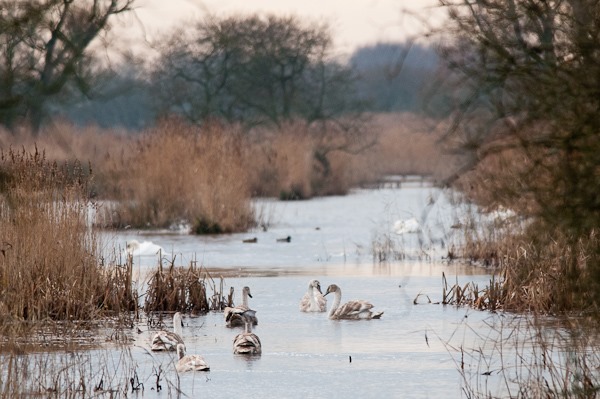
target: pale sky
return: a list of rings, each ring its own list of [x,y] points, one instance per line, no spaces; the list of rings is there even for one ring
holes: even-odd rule
[[[443,15],[443,11],[436,6],[438,0],[256,0],[139,0],[136,4],[136,15],[143,22],[148,38],[155,37],[159,31],[167,29],[191,19],[198,19],[209,13],[221,16],[249,13],[273,13],[283,15],[296,15],[300,17],[307,17],[314,21],[327,22],[331,29],[337,51],[341,54],[350,54],[356,47],[381,41],[401,41],[425,31],[423,21],[433,24]]]

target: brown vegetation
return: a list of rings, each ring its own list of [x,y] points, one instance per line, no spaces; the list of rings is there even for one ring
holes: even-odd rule
[[[65,123],[57,123],[49,127],[37,138],[25,130],[14,136],[6,132],[0,134],[0,148],[21,148],[30,152],[39,147],[50,161],[71,162],[77,158],[88,165],[95,178],[89,183],[89,193],[99,199],[108,200],[100,209],[102,216],[99,223],[107,227],[165,227],[184,221],[191,223],[196,233],[213,233],[243,231],[258,222],[250,205],[252,196],[270,196],[285,199],[302,199],[320,195],[345,194],[353,187],[376,180],[385,174],[436,174],[445,169],[445,160],[436,148],[436,131],[429,122],[408,114],[374,115],[362,131],[350,133],[334,126],[324,128],[299,122],[285,124],[279,128],[244,130],[239,126],[215,124],[197,127],[175,119],[164,120],[154,128],[138,133],[75,127]]]
[[[0,161],[0,240],[1,244],[0,265],[0,315],[10,319],[32,321],[48,319],[57,320],[93,320],[100,312],[124,310],[132,310],[131,269],[111,271],[100,263],[99,242],[95,233],[89,229],[89,214],[93,205],[88,199],[87,179],[90,173],[78,163],[59,165],[46,159],[43,153],[37,152],[31,153],[10,151],[3,152]]]

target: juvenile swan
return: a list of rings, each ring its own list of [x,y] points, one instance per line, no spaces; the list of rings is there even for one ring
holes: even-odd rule
[[[251,355],[256,354],[261,354],[262,350],[261,342],[259,338],[256,334],[252,333],[251,328],[252,323],[250,318],[245,314],[242,317],[245,323],[245,331],[239,334],[234,338],[233,345],[233,354],[247,354]]]
[[[330,293],[334,293],[335,297],[329,313],[329,319],[378,319],[382,316],[383,312],[372,312],[373,305],[369,302],[362,300],[356,300],[350,301],[339,307],[341,300],[341,290],[336,284],[331,284],[327,289],[325,296]]]
[[[308,285],[308,290],[304,295],[300,302],[300,311],[305,312],[325,312],[327,305],[327,300],[322,293],[319,280],[311,280]]]
[[[226,322],[226,326],[231,327],[244,326],[245,322],[242,315],[246,313],[246,317],[253,325],[257,325],[258,323],[256,315],[255,316],[256,311],[250,309],[248,305],[248,297],[252,298],[249,286],[244,286],[242,292],[242,304],[235,307],[226,307],[224,310],[224,315]]]
[[[197,371],[208,371],[211,369],[203,357],[199,355],[185,355],[185,345],[181,343],[177,345],[177,351],[179,359],[176,365],[176,369],[178,372]]]
[[[176,312],[173,317],[173,332],[167,331],[160,331],[155,334],[152,340],[152,344],[151,349],[153,351],[166,351],[164,350],[172,351],[176,350],[178,344],[184,344],[182,337],[182,328],[183,324],[181,314],[180,312]]]

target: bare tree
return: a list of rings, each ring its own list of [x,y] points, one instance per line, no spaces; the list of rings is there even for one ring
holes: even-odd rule
[[[93,40],[109,27],[109,22],[112,16],[130,11],[135,0],[94,0],[84,1],[64,0],[36,0],[30,1],[8,0],[0,0],[0,92],[0,123],[11,128],[17,121],[26,120],[37,132],[46,114],[49,103],[56,100],[68,87],[84,92],[88,89],[91,60],[88,49]]]
[[[462,168],[450,181],[470,171],[479,178],[471,180],[471,187],[491,205],[502,204],[527,217],[529,222],[524,235],[514,234],[518,244],[507,246],[507,264],[512,274],[506,281],[512,303],[519,302],[549,310],[585,309],[595,313],[600,305],[600,242],[597,229],[600,225],[600,196],[598,190],[600,179],[600,0],[480,0],[460,1],[440,0],[440,4],[448,9],[449,21],[442,31],[447,39],[442,46],[443,57],[451,74],[446,83],[455,89],[455,114],[445,140],[450,147],[464,155]],[[549,300],[533,304],[535,297],[527,294],[528,290],[548,293]],[[528,248],[527,256],[521,256],[515,248]]]
[[[336,62],[331,55],[331,38],[326,26],[301,23],[297,18],[270,16],[264,17],[252,16],[222,18],[209,17],[197,23],[192,27],[175,31],[162,43],[157,46],[161,53],[154,70],[154,80],[157,84],[159,105],[165,113],[174,112],[182,114],[189,120],[196,123],[215,118],[231,121],[240,121],[250,126],[267,124],[279,126],[283,122],[299,118],[308,121],[329,120],[358,109],[350,94],[354,77],[349,69]]]
[[[457,95],[454,122],[446,137],[456,150],[468,154],[462,171],[471,169],[489,157],[510,153],[520,161],[507,165],[513,176],[508,185],[495,187],[498,199],[512,205],[520,201],[527,203],[523,210],[553,226],[575,235],[588,234],[600,225],[600,197],[597,193],[600,169],[600,12],[600,2],[596,0],[571,0],[555,1],[533,0],[490,0],[456,2],[441,0],[440,4],[448,9],[450,21],[443,31],[449,39],[442,46],[445,62],[452,74],[451,82]]]

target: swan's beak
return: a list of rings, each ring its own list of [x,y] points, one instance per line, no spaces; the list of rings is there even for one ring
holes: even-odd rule
[[[319,293],[323,294],[322,293],[322,291],[320,285],[321,284],[317,284],[317,287],[316,288],[318,289]]]
[[[250,298],[254,298],[253,297],[249,292],[248,295]]]

